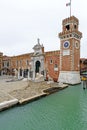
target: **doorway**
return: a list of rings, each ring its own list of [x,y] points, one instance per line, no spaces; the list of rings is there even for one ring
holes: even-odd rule
[[[38,73],[39,73],[40,65],[40,61],[36,61],[36,65],[35,63],[36,68],[35,72]]]

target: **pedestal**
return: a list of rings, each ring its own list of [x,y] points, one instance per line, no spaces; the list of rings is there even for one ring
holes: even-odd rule
[[[58,77],[58,82],[70,84],[72,84],[72,85],[81,83],[80,74],[80,72],[78,71],[60,71],[59,78]]]

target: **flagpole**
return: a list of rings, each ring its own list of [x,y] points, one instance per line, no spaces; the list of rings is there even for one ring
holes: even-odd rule
[[[71,0],[70,1],[70,18],[71,16]]]

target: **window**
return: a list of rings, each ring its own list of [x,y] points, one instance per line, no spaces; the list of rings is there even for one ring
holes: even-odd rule
[[[7,63],[7,67],[9,67],[9,60]]]
[[[72,37],[72,34],[70,34],[70,37]]]
[[[18,61],[16,61],[16,65],[18,68]]]
[[[55,63],[54,68],[58,68],[58,65],[56,64]]]
[[[51,58],[50,63],[51,64],[53,64],[53,60]]]
[[[80,45],[79,46],[79,42],[76,41],[75,45],[76,49],[79,49]]]
[[[70,25],[66,25],[66,30],[70,30]]]
[[[76,27],[78,26],[74,25],[74,29],[78,28]]]
[[[20,66],[22,66],[22,61],[20,59]]]
[[[70,35],[67,35],[67,39],[69,36]]]
[[[58,71],[58,65],[56,63],[54,66],[54,71]]]
[[[4,68],[4,61],[2,65]]]
[[[28,67],[29,63],[29,60],[26,60],[26,64]]]

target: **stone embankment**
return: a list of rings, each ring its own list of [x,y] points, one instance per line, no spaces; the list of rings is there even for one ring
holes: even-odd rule
[[[25,80],[16,80],[12,77],[2,76],[4,77],[0,77],[0,111],[8,108],[13,106],[17,104],[22,104],[28,102],[30,102],[36,100],[40,98],[56,91],[58,91],[67,87],[69,86],[67,85],[61,84],[48,82],[44,81],[46,82],[41,81],[43,82],[36,82],[28,81],[27,79]]]

